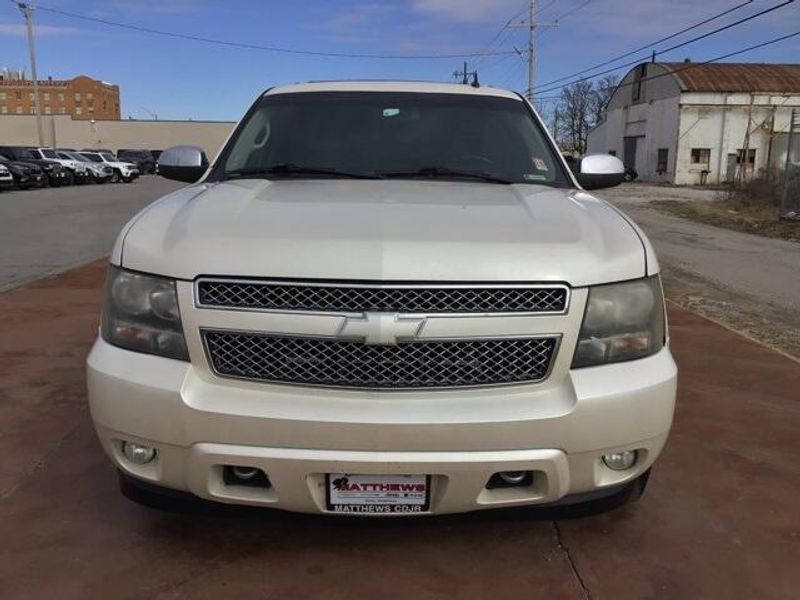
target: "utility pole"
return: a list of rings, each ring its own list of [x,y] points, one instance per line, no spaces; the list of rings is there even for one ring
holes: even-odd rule
[[[537,70],[535,41],[536,29],[539,27],[545,27],[556,26],[558,23],[551,23],[543,24],[536,21],[536,0],[529,0],[529,14],[527,20],[514,24],[510,24],[509,27],[525,27],[528,31],[528,47],[527,52],[528,74],[528,86],[525,95],[533,105],[534,99],[534,93],[536,81],[536,68]]]
[[[535,0],[530,0],[529,7],[529,11],[528,30],[529,34],[528,45],[528,91],[526,95],[528,99],[532,104],[534,100],[534,92],[536,77],[535,33],[536,24],[535,19]]]
[[[477,70],[472,71],[468,71],[468,65],[466,61],[463,62],[463,71],[455,71],[452,75],[464,85],[472,85],[472,87],[479,87],[478,76]],[[472,78],[472,83],[470,84],[469,79],[470,75]]]
[[[44,146],[43,128],[41,118],[41,110],[38,86],[38,78],[36,69],[35,48],[32,19],[32,15],[34,8],[33,4],[17,1],[16,4],[24,16],[26,24],[33,84],[34,102],[36,122],[39,146]]]

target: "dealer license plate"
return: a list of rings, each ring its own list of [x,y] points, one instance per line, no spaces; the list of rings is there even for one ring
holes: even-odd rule
[[[375,475],[329,474],[326,477],[326,498],[328,510],[341,513],[385,514],[397,513],[417,513],[428,512],[430,505],[430,475]]]

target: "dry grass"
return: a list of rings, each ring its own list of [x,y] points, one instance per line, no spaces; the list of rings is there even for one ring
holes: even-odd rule
[[[666,213],[712,225],[748,233],[800,242],[800,223],[779,221],[779,210],[781,186],[778,178],[753,180],[739,186],[720,191],[716,200],[709,202],[695,202],[666,200],[651,202],[653,206]]]

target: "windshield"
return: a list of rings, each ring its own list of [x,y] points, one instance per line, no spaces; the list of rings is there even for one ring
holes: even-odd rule
[[[360,92],[310,92],[265,96],[247,118],[222,156],[215,176],[221,179],[238,176],[273,177],[324,177],[334,175],[410,178],[429,177],[499,183],[533,183],[567,187],[568,181],[545,135],[521,100],[468,94]]]
[[[117,160],[113,155],[106,153],[101,153],[102,158],[106,161],[109,162],[116,162]]]
[[[83,156],[92,162],[98,163],[103,162],[103,160],[100,156],[100,155],[93,153],[81,153],[81,156]]]
[[[45,158],[52,159],[58,158],[58,157],[55,151],[50,149],[43,149],[39,151]]]

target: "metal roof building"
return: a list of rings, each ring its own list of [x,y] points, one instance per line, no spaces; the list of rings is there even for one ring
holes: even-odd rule
[[[627,166],[634,167],[643,180],[690,184],[716,183],[758,176],[771,169],[781,168],[785,160],[789,124],[792,108],[800,108],[800,64],[716,63],[653,63],[638,64],[622,80],[609,101],[605,119],[590,132],[588,142],[589,152],[612,153],[621,157]]]

